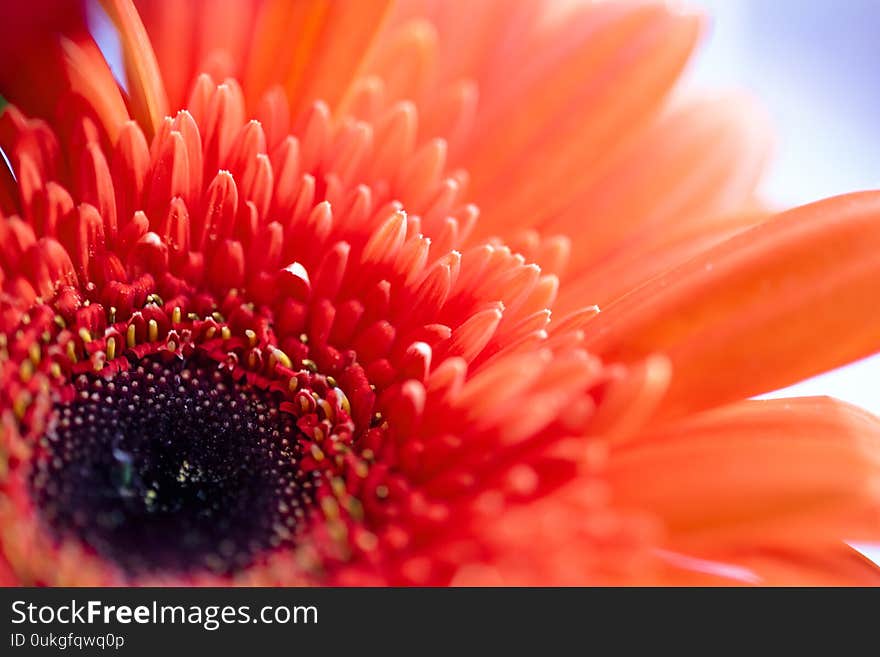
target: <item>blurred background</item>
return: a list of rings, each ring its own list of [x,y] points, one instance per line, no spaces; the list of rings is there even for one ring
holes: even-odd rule
[[[880,27],[880,4],[875,0],[689,0],[713,17],[711,31],[691,70],[687,84],[703,87],[743,87],[757,95],[770,113],[778,136],[776,154],[763,189],[766,197],[774,203],[787,206],[854,190],[880,187]],[[832,395],[880,414],[880,356],[875,356],[765,396]]]

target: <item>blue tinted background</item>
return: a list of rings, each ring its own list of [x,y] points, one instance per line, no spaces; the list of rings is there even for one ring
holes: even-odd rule
[[[880,186],[880,3],[876,0],[703,0],[698,2],[713,18],[712,29],[691,71],[689,83],[701,87],[744,87],[753,91],[767,107],[778,135],[776,155],[763,189],[768,199],[783,205],[804,203],[825,196]],[[880,413],[880,355],[794,386],[771,396],[829,394]]]

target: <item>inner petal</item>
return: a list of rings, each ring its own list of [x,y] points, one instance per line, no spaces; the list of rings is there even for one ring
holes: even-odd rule
[[[226,574],[248,566],[266,550],[292,544],[303,529],[318,475],[300,470],[301,446],[295,417],[278,411],[277,393],[236,380],[219,363],[197,352],[188,358],[153,356],[109,379],[85,374],[74,380],[74,399],[56,404],[54,423],[44,440],[31,477],[32,492],[45,522],[59,538],[74,537],[128,573],[185,572],[207,569]]]

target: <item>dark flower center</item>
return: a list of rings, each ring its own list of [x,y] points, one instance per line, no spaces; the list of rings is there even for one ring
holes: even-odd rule
[[[73,536],[132,575],[159,572],[189,572],[206,569],[225,574],[249,566],[260,554],[275,547],[292,544],[303,527],[315,486],[314,475],[303,474],[298,465],[301,455],[295,417],[279,411],[275,393],[235,381],[228,371],[206,356],[192,356],[187,359],[152,357],[108,380],[95,376],[79,376],[74,383],[74,400],[56,405],[56,419],[33,470],[31,484],[42,516],[59,538]]]

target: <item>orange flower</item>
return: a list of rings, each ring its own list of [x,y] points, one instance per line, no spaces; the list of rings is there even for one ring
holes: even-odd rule
[[[877,572],[846,542],[878,540],[879,421],[871,415],[829,399],[741,401],[874,352],[880,345],[878,231],[880,194],[861,192],[768,217],[753,200],[769,143],[762,113],[743,98],[670,99],[670,93],[700,35],[702,18],[652,2],[552,6],[538,1],[431,2],[230,0],[225,3],[103,0],[121,47],[125,78],[117,82],[76,3],[33,0],[10,11],[0,34],[0,93],[11,103],[0,118],[0,142],[13,168],[0,185],[0,331],[0,582],[31,584],[772,584],[875,583]]]

